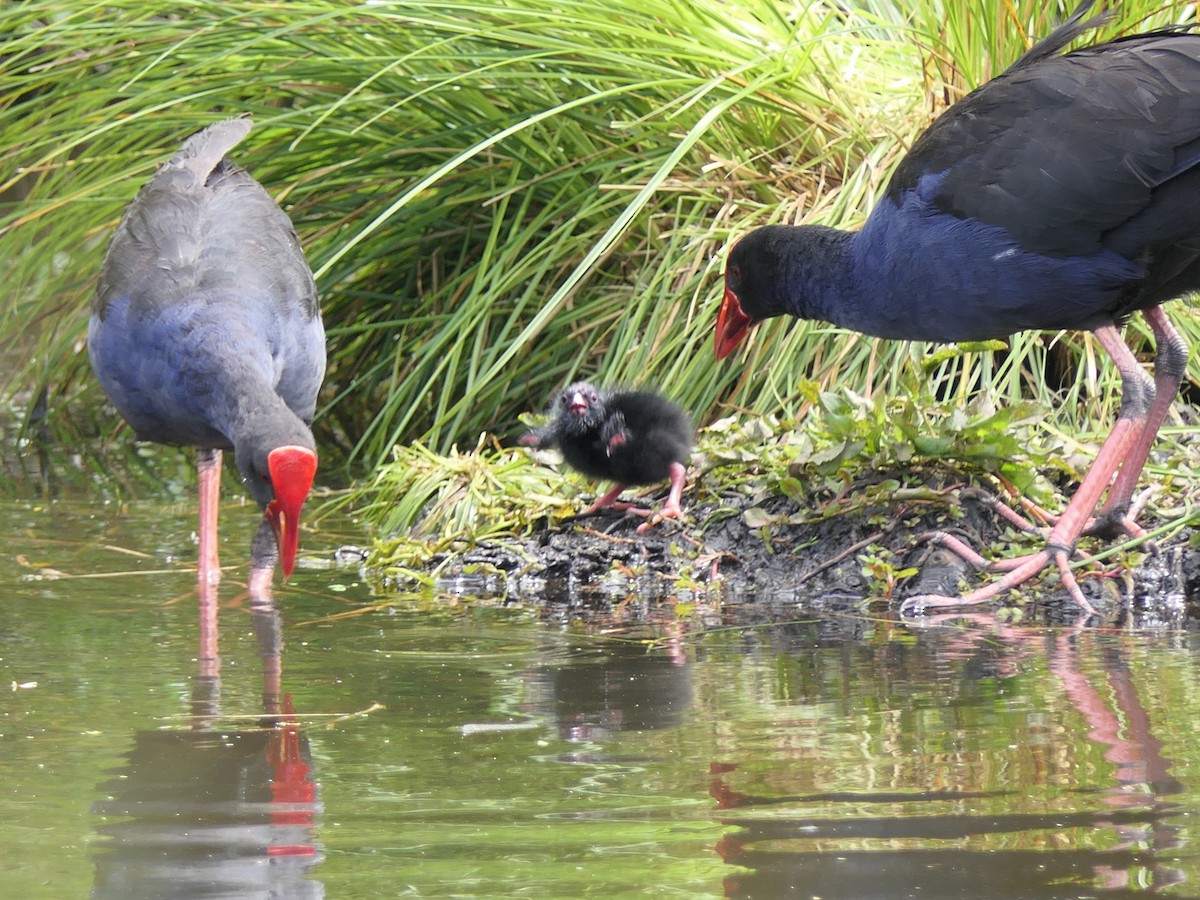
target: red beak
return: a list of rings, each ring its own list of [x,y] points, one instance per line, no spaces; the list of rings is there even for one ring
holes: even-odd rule
[[[285,579],[290,576],[294,568],[298,547],[300,511],[310,491],[317,467],[317,457],[315,451],[299,446],[284,446],[271,451],[268,456],[268,466],[275,497],[267,506],[265,513],[275,531],[281,566]]]
[[[715,356],[719,360],[729,355],[745,337],[756,322],[744,312],[737,297],[730,289],[726,288],[723,301],[718,314],[715,332]]]

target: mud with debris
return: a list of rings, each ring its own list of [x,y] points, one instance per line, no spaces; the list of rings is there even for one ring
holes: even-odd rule
[[[978,492],[929,483],[924,490],[907,490],[887,504],[831,513],[829,503],[819,517],[784,496],[753,500],[740,494],[685,496],[687,520],[661,522],[643,536],[636,532],[643,519],[613,512],[540,525],[523,541],[480,545],[439,557],[441,587],[466,593],[483,592],[531,602],[564,602],[578,607],[637,599],[721,604],[776,617],[808,612],[894,613],[906,596],[921,593],[958,593],[994,576],[976,574],[966,562],[923,538],[932,531],[946,530],[993,558],[998,541],[1012,555],[1040,550],[1040,537],[1020,534]],[[1182,528],[1154,552],[1121,553],[1076,571],[1080,586],[1099,612],[1100,624],[1179,627],[1200,619],[1200,549],[1193,548],[1193,529]],[[1016,617],[1027,623],[1077,623],[1082,611],[1063,590],[1052,567],[1009,597],[974,610]],[[1080,550],[1097,554],[1112,545],[1085,537]],[[662,497],[648,497],[645,502],[660,504]]]

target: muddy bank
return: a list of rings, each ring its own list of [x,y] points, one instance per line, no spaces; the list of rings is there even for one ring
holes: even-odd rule
[[[763,498],[733,491],[717,496],[694,484],[685,499],[687,521],[661,523],[646,535],[636,534],[641,518],[612,513],[539,524],[527,538],[459,548],[435,557],[440,587],[465,593],[483,592],[523,601],[564,603],[578,607],[648,600],[720,605],[775,618],[807,611],[893,613],[905,597],[917,593],[956,593],[991,576],[977,576],[965,562],[921,538],[935,529],[951,532],[991,558],[1035,551],[1041,546],[1037,536],[1020,534],[975,492],[932,481],[896,492],[890,502],[866,505],[848,500],[842,512],[836,497],[817,511],[782,496]],[[1200,550],[1192,548],[1192,530],[1183,528],[1152,553],[1141,550],[1122,553],[1077,572],[1081,586],[1106,624],[1129,623],[1178,627],[1200,619]],[[975,611],[1021,618],[1025,622],[1076,622],[1081,613],[1050,569],[1019,592]],[[1099,553],[1112,544],[1085,538],[1080,548]],[[861,483],[845,492],[852,499],[869,486]],[[663,497],[653,495],[643,499],[657,506]]]

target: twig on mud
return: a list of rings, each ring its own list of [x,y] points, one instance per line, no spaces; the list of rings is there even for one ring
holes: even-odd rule
[[[617,537],[597,530],[589,527],[580,525],[578,529],[583,533],[615,543],[630,545],[638,544],[641,542],[636,539]]]
[[[801,584],[822,572],[836,565],[854,553],[868,546],[884,536],[890,529],[884,529],[852,545],[841,553],[819,565],[799,577],[796,583]]]
[[[877,541],[894,530],[908,511],[907,508],[901,508],[893,518],[892,522],[887,525],[877,532],[852,545],[842,552],[799,577],[797,584],[801,584],[822,572],[836,565],[851,555]]]

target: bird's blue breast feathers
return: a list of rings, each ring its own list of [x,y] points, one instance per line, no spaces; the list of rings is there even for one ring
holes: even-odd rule
[[[940,211],[930,202],[940,176],[925,175],[898,199],[883,198],[854,240],[854,260],[862,284],[870,284],[874,326],[859,329],[882,337],[930,340],[930,330],[939,332],[938,340],[953,341],[1001,338],[1018,331],[1089,327],[1088,316],[1099,322],[1119,306],[1120,293],[1143,274],[1137,264],[1105,248],[1086,255],[1056,257],[1023,250],[1004,228]],[[1112,310],[1098,312],[1097,296],[1112,296]]]

